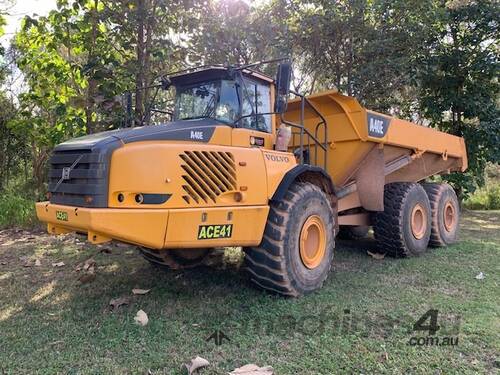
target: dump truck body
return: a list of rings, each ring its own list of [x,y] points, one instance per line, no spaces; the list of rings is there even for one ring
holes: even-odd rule
[[[437,130],[368,110],[362,107],[356,99],[332,90],[308,96],[308,105],[303,106],[303,120],[306,128],[310,134],[316,134],[316,138],[328,146],[327,151],[317,147],[306,136],[305,147],[309,152],[309,161],[314,161],[325,169],[331,177],[336,188],[339,201],[338,213],[358,207],[371,211],[381,211],[383,207],[383,187],[390,182],[416,182],[437,174],[445,174],[455,171],[464,171],[467,167],[467,157],[464,139]],[[301,99],[290,102],[285,119],[294,123],[301,122]],[[339,224],[352,225],[369,224],[369,214],[339,217]],[[295,129],[290,150],[296,149],[299,143],[300,130]],[[326,126],[322,124],[319,112],[326,122]]]
[[[49,233],[58,234],[75,231],[87,233],[89,241],[97,244],[115,239],[140,246],[147,260],[171,268],[190,267],[198,264],[212,248],[226,246],[243,246],[246,256],[246,265],[254,282],[265,289],[292,296],[308,293],[320,287],[326,278],[332,262],[335,237],[341,228],[373,225],[382,250],[397,256],[416,255],[430,244],[444,245],[455,242],[459,208],[453,191],[448,186],[422,185],[415,183],[435,174],[466,170],[467,158],[463,139],[364,109],[356,100],[331,90],[306,97],[296,93],[298,99],[289,101],[285,112],[283,99],[288,91],[291,68],[280,64],[277,81],[249,69],[220,67],[173,75],[172,82],[176,88],[176,104],[173,123],[112,131],[70,140],[57,146],[50,160],[49,201],[36,204],[38,219],[47,223]],[[282,150],[275,150],[277,137],[290,128],[292,133],[291,142]]]
[[[329,147],[326,169],[337,187],[344,186],[352,181],[353,173],[372,150],[376,146],[384,151],[384,164],[389,164],[401,157],[408,155],[412,155],[420,160],[419,167],[413,167],[411,173],[407,168],[399,169],[398,177],[393,176],[387,180],[418,181],[437,173],[455,171],[464,171],[467,167],[467,159],[464,139],[430,128],[368,110],[361,106],[355,98],[349,97],[332,90],[312,95],[307,97],[308,101],[323,115],[327,122],[327,137],[326,141]],[[319,119],[316,113],[305,106],[306,111],[304,121],[306,128],[314,135]],[[289,105],[285,118],[296,123],[300,123],[300,100],[294,100]],[[320,161],[324,158],[324,153],[319,148],[318,157]],[[292,147],[298,144],[296,139]],[[319,132],[320,138],[323,133]],[[429,158],[428,163],[424,161]],[[311,159],[316,155],[312,154]]]

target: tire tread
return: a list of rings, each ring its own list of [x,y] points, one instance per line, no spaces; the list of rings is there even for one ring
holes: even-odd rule
[[[285,247],[284,247],[287,225],[291,219],[289,209],[299,202],[306,194],[314,191],[323,193],[320,188],[312,184],[304,182],[297,182],[292,184],[282,200],[277,202],[270,202],[270,210],[263,237],[260,245],[256,247],[245,248],[245,266],[252,282],[264,289],[284,295],[295,297],[303,294],[303,291],[298,289],[287,270],[287,264],[285,258]],[[326,278],[326,275],[320,283],[321,288]],[[327,275],[331,268],[332,262],[330,262]]]

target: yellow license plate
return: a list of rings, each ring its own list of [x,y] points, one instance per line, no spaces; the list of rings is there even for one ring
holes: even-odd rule
[[[68,213],[63,211],[56,211],[56,219],[60,221],[68,221]]]
[[[232,232],[232,224],[223,224],[221,225],[205,225],[199,226],[198,235],[198,240],[209,239],[231,238]]]

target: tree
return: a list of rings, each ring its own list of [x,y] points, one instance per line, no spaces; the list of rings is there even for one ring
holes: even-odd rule
[[[105,2],[105,14],[109,26],[108,35],[114,48],[119,51],[123,59],[122,66],[119,70],[123,80],[127,82],[127,90],[134,93],[135,98],[134,123],[138,125],[150,124],[149,111],[154,94],[152,86],[158,78],[168,72],[186,66],[185,60],[191,31],[197,26],[196,20],[201,0],[173,0],[169,1],[155,0],[110,0]]]
[[[6,21],[1,12],[0,13],[0,39],[4,34],[4,26],[6,25]],[[3,46],[0,45],[0,56],[2,56],[4,52],[4,50]]]
[[[12,129],[19,134],[26,134],[31,148],[33,177],[37,190],[42,191],[46,176],[46,170],[49,154],[55,144],[71,137],[119,126],[120,120],[120,108],[116,96],[122,90],[120,86],[121,82],[114,77],[114,66],[120,66],[119,58],[109,46],[106,33],[106,27],[102,20],[102,7],[100,1],[96,0],[89,2],[81,0],[70,5],[65,1],[58,1],[58,9],[50,12],[48,16],[35,19],[26,17],[23,22],[22,29],[15,37],[12,54],[28,88],[26,92],[20,94],[17,115],[11,122]]]
[[[4,63],[3,58],[5,51],[4,47],[0,44],[0,83],[2,82],[4,77],[5,71],[3,67]],[[5,31],[4,32],[4,27],[6,24],[6,20],[4,16],[4,11],[1,7],[0,10],[0,38],[4,35]]]
[[[397,0],[393,1],[381,0],[345,0],[337,1],[315,0],[306,4],[300,1],[291,1],[291,28],[294,32],[294,43],[300,49],[296,54],[303,60],[311,75],[311,89],[323,89],[336,87],[342,92],[356,97],[367,107],[409,118],[414,114],[414,96],[416,61],[420,54],[426,54],[426,35],[432,34],[437,5],[434,0]]]
[[[487,161],[491,161],[496,163],[500,162],[500,153],[498,147],[500,143],[500,129],[498,104],[499,84],[498,80],[499,64],[498,57],[499,7],[498,3],[485,0],[448,2],[440,16],[439,33],[428,42],[431,46],[427,55],[421,57],[421,105],[426,117],[432,121],[432,125],[444,131],[460,136],[465,137],[469,156],[469,170],[467,174],[457,174],[447,177],[462,194],[466,194],[483,183],[483,172]]]
[[[288,16],[284,0],[277,0],[259,6],[249,5],[246,1],[236,0],[231,2],[210,0],[206,2],[197,10],[199,21],[198,26],[194,28],[190,40],[191,45],[189,49],[188,60],[191,65],[232,64],[244,64],[281,57],[290,57],[292,53],[290,40],[286,24]],[[273,73],[274,67],[263,67],[264,72]]]

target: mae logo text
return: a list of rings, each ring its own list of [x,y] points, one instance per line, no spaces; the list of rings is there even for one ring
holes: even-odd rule
[[[380,138],[384,137],[390,124],[390,119],[379,115],[369,113],[367,114],[368,132],[369,136]]]
[[[204,136],[203,131],[190,131],[190,139],[197,140],[204,140]]]

